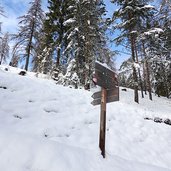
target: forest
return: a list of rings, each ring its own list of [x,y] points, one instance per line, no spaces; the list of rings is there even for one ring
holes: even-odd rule
[[[118,7],[114,8],[110,18],[107,14],[105,0],[48,0],[46,13],[42,7],[42,0],[34,0],[29,3],[27,12],[22,16],[18,17],[18,31],[14,34],[2,31],[3,25],[1,21],[0,40],[0,64],[6,64],[15,67],[19,67],[25,70],[48,75],[54,79],[57,84],[61,84],[66,86],[70,85],[76,88],[81,87],[87,88],[91,87],[95,61],[99,61],[106,64],[118,73],[118,80],[120,86],[134,89],[134,101],[139,103],[139,96],[138,92],[140,89],[142,98],[148,93],[149,99],[153,99],[152,94],[154,93],[159,96],[164,96],[168,98],[171,96],[171,4],[170,0],[131,0],[111,0],[111,5]],[[115,67],[115,59],[117,54],[122,53],[115,49],[111,48],[111,44],[122,47],[129,58],[125,60],[117,71]],[[0,17],[7,17],[3,5],[0,8]],[[14,46],[10,47],[10,41],[14,41]]]

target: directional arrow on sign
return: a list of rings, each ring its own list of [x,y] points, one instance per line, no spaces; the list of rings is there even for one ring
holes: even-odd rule
[[[113,95],[115,96],[111,96],[107,97],[106,103],[107,102],[108,103],[116,101],[119,101],[119,96],[117,95]],[[93,106],[101,104],[101,98],[97,98],[99,99],[94,99],[91,103]]]
[[[120,88],[116,87],[112,89],[107,89],[107,97],[114,96],[115,95],[119,95],[119,89]],[[99,92],[95,92],[91,97],[94,99],[97,99],[102,97],[101,93],[102,95],[101,91],[97,91]]]
[[[119,87],[114,87],[116,88],[107,90],[107,98],[106,102],[108,103],[116,101],[119,101]],[[102,92],[100,91],[98,92],[96,92],[91,96],[94,100],[90,103],[93,105],[97,105],[101,104],[101,102]]]

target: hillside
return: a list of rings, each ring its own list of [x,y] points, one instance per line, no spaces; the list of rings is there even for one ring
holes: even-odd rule
[[[146,117],[151,118],[158,117],[164,119],[171,119],[171,100],[164,98],[159,98],[155,96],[153,101],[149,101],[147,96],[145,99],[140,99],[140,104],[133,103],[133,91],[129,89],[126,91],[120,91],[120,101],[108,104],[107,107],[107,122],[106,145],[106,159],[103,159],[98,148],[99,124],[99,117],[100,107],[91,105],[92,100],[91,96],[95,89],[90,91],[72,89],[67,87],[56,85],[54,81],[35,77],[35,73],[29,73],[25,76],[18,75],[19,70],[12,68],[5,72],[2,66],[0,70],[0,164],[1,171],[167,171],[171,170],[171,126],[164,123],[157,123],[152,120],[145,120]]]

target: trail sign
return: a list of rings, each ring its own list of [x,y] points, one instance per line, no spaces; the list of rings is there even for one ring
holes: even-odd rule
[[[114,95],[116,96],[111,96],[107,97],[106,102],[106,103],[115,102],[113,101],[118,101],[118,99],[119,101],[118,96]],[[97,98],[99,99],[95,99],[90,103],[95,106],[96,105],[100,105],[101,103],[101,98]]]
[[[116,74],[115,76],[115,72],[110,69],[106,67],[102,64],[98,62],[96,62],[95,65],[95,70],[100,72],[107,76],[107,77],[114,78],[115,78]]]
[[[93,80],[93,82],[97,85],[102,87],[102,90],[93,94],[92,97],[94,100],[90,103],[93,105],[97,105],[101,104],[100,121],[100,128],[99,145],[100,150],[101,148],[101,153],[104,159],[105,157],[105,143],[106,125],[106,103],[117,101],[119,100],[119,87],[117,87],[118,83],[117,81],[115,72],[106,67],[102,64],[98,62],[96,62],[95,65],[95,74]]]
[[[113,89],[105,90],[107,91],[107,95],[106,102],[108,103],[116,101],[119,101],[119,87],[117,87]],[[93,105],[97,105],[101,104],[102,93],[100,90],[99,92],[96,92],[91,96],[94,100],[90,103]]]
[[[119,87],[116,87],[112,89],[107,89],[107,97],[112,96],[119,96]],[[102,93],[103,92],[100,91],[96,92],[91,96],[93,99],[97,99],[102,97]]]
[[[115,73],[111,70],[105,67],[101,64],[97,62],[95,64],[95,74],[94,76],[96,80],[96,84],[104,88],[109,89],[114,87],[114,85],[117,85],[117,81]]]

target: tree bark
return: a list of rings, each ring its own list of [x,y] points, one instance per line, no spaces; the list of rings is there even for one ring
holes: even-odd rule
[[[28,68],[29,62],[31,50],[31,47],[33,36],[35,24],[34,18],[32,22],[31,32],[30,39],[28,45],[27,57],[26,58],[25,69],[27,72]],[[37,9],[36,12],[37,14]]]
[[[152,92],[150,78],[150,74],[149,67],[146,54],[145,49],[144,42],[142,43],[143,47],[143,50],[145,62],[146,74],[147,85],[147,89],[149,93],[149,99],[152,100]]]
[[[162,70],[164,74],[163,73],[164,86],[163,88],[165,89],[165,95],[168,99],[169,97],[169,89],[167,77],[165,69],[162,64]]]
[[[58,47],[57,54],[56,67],[58,67],[60,63],[60,59],[61,49],[59,48]]]
[[[147,95],[147,88],[146,77],[146,73],[144,60],[142,56],[142,53],[141,55],[141,61],[143,61],[143,84],[145,95]]]
[[[134,101],[138,103],[139,103],[138,92],[138,79],[135,66],[134,65],[136,61],[135,60],[135,49],[134,38],[131,34],[130,38],[131,37],[130,39],[131,43],[131,48],[132,56],[133,64],[132,69],[133,67],[133,73],[134,87]]]
[[[25,69],[27,72],[29,63],[31,48],[31,45],[33,36],[33,32],[34,30],[33,31],[34,26],[34,22],[33,24],[31,34],[28,46],[27,54],[25,66]]]
[[[131,45],[131,50],[133,65],[132,64],[133,73],[134,87],[134,101],[138,103],[139,103],[138,90],[138,79],[136,71],[135,65],[134,65],[136,61],[135,56],[135,39],[134,35],[131,34],[133,28],[132,29],[130,26],[129,31],[130,36],[129,37]],[[129,20],[133,19],[132,18],[132,15],[129,11],[128,16]]]
[[[138,68],[139,84],[140,84],[142,98],[144,98],[143,87],[142,79],[141,74],[140,68]],[[135,53],[136,57],[136,61],[139,65],[138,53],[136,45],[135,46]],[[134,41],[134,43],[135,43],[135,42]]]

